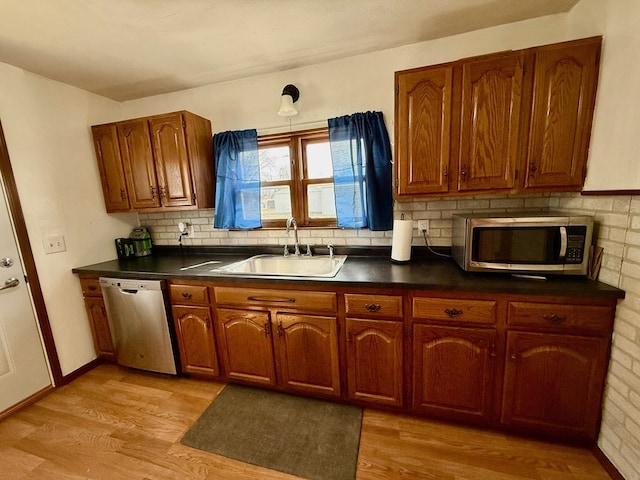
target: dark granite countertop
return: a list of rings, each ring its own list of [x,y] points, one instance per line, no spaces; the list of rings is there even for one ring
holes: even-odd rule
[[[421,289],[430,290],[538,295],[557,295],[624,298],[624,291],[606,284],[581,277],[550,276],[545,280],[517,278],[507,274],[479,273],[464,272],[452,259],[439,257],[414,248],[411,261],[406,264],[397,264],[390,261],[388,249],[336,248],[336,254],[347,254],[348,258],[336,276],[331,278],[280,276],[275,278],[256,275],[223,274],[212,271],[216,268],[242,260],[259,253],[276,253],[275,249],[250,247],[185,247],[181,249],[174,247],[154,247],[154,255],[124,260],[115,260],[74,268],[73,273],[123,278],[206,280],[245,284],[249,281],[268,285],[300,283],[322,287],[323,285],[396,289]],[[317,253],[326,254],[321,248]]]

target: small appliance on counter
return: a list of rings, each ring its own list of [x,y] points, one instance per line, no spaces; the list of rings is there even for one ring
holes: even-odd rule
[[[127,238],[115,238],[115,245],[118,259],[125,259],[130,258],[135,256],[135,249],[133,239]]]
[[[593,235],[594,217],[525,212],[520,214],[506,213],[493,215],[479,214],[453,214],[452,245],[453,259],[466,271],[506,272],[535,275],[540,274],[587,275],[589,255]]]
[[[134,251],[135,256],[139,257],[151,255],[152,251],[152,241],[150,233],[147,227],[138,227],[133,229],[131,233],[129,238],[133,241]]]

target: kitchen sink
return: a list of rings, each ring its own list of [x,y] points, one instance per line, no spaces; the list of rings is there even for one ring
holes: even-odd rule
[[[266,254],[254,256],[244,260],[225,266],[211,270],[211,272],[226,274],[262,275],[267,276],[292,276],[315,277],[334,277],[347,259],[347,255],[342,255],[326,256],[322,255],[316,256],[289,256]]]

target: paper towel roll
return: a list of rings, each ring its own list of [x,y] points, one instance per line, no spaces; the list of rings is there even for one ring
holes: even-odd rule
[[[411,248],[413,228],[413,224],[412,220],[394,220],[393,227],[393,233],[391,255],[391,260],[395,262],[409,262],[411,255]]]

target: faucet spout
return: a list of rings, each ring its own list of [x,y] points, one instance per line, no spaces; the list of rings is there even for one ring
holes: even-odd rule
[[[286,223],[286,230],[287,234],[289,233],[291,228],[293,227],[294,233],[295,243],[294,245],[295,249],[295,253],[293,253],[297,256],[301,255],[300,250],[298,234],[297,222],[293,216],[289,217]]]

